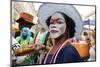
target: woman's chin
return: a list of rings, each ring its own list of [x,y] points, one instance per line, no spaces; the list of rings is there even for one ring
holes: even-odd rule
[[[60,37],[60,35],[51,35],[51,39],[52,38],[56,39]]]

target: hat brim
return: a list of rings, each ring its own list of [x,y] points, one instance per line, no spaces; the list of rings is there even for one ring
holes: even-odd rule
[[[24,18],[20,18],[17,20],[15,21],[20,24],[20,23],[32,25],[36,25],[33,23],[28,21],[23,19]],[[24,22],[25,23],[22,22],[23,20]]]
[[[77,10],[71,5],[61,4],[42,4],[39,9],[38,14],[38,19],[41,25],[42,24],[47,30],[48,28],[48,27],[46,23],[46,21],[50,16],[56,12],[63,12],[64,13],[72,19],[73,19],[74,23],[75,21],[76,28],[75,26],[76,33],[75,31],[75,36],[79,35],[82,31],[83,27],[83,22],[81,17]]]

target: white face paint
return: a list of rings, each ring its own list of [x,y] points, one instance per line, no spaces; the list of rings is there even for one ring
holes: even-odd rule
[[[65,31],[66,29],[66,25],[65,20],[62,14],[58,13],[56,13],[52,15],[50,22],[49,30],[50,32],[51,38],[57,38],[62,35]]]

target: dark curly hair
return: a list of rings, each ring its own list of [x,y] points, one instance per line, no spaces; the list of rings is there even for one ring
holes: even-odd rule
[[[66,32],[68,32],[68,37],[66,38],[72,38],[74,36],[75,32],[75,26],[76,26],[74,21],[72,20],[74,19],[72,19],[65,14],[61,12],[56,12],[62,14],[65,19],[66,23],[67,28],[66,26]],[[47,26],[49,27],[50,23],[51,15],[46,21]]]

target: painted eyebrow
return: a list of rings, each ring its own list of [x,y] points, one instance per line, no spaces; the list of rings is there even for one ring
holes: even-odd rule
[[[61,18],[58,18],[58,21],[64,21],[65,23],[65,20]]]
[[[58,20],[64,20],[62,18],[58,18]]]
[[[65,19],[60,18],[57,18],[57,20],[63,20]],[[52,20],[52,19],[51,18],[51,20]]]
[[[61,23],[65,22],[65,20],[61,18],[54,19],[57,21],[58,22],[63,22]],[[50,23],[54,23],[53,22],[52,20],[53,20],[52,18],[50,22]]]

